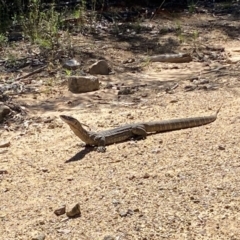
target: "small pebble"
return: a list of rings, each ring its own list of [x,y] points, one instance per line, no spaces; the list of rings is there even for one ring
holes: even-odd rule
[[[10,142],[8,141],[6,142],[4,142],[0,143],[0,148],[10,147],[8,146],[10,146]]]
[[[54,213],[57,217],[58,216],[65,214],[66,210],[66,206],[64,204],[63,206],[55,210]]]
[[[151,176],[147,173],[145,173],[143,177],[145,179],[149,178]]]
[[[220,150],[225,150],[225,146],[219,145],[218,148]]]
[[[3,169],[0,169],[0,174],[8,174],[8,171]]]
[[[70,211],[65,214],[70,218],[71,217],[77,217],[81,215],[80,209],[80,205],[78,202]]]
[[[32,237],[32,240],[44,240],[46,238],[45,234],[41,233],[43,234],[40,234],[36,236]]]

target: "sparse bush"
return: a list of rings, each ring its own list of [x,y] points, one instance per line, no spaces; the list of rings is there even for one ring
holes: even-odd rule
[[[42,10],[41,12],[40,5],[41,1],[39,0],[30,0],[29,8],[28,12],[23,14],[21,17],[21,25],[23,26],[24,34],[29,37],[31,42],[40,44],[43,47],[53,49],[54,46],[58,44],[58,33],[60,21],[60,13],[56,12],[54,8],[54,5],[51,5],[50,9]]]

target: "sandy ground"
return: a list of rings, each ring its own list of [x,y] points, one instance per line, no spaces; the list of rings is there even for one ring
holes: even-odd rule
[[[239,208],[240,196],[240,157],[239,152],[240,142],[239,87],[238,63],[231,64],[224,60],[220,63],[227,67],[222,77],[214,73],[203,76],[218,87],[214,90],[204,90],[184,91],[185,87],[192,84],[188,79],[206,69],[206,64],[193,62],[181,64],[148,63],[141,72],[124,72],[100,78],[103,85],[108,82],[123,83],[127,86],[142,84],[147,84],[132,95],[118,97],[116,89],[104,89],[91,93],[78,95],[68,92],[66,85],[56,85],[52,87],[55,91],[35,97],[28,95],[17,98],[20,103],[25,103],[31,117],[35,117],[35,121],[29,122],[28,128],[12,131],[1,130],[1,140],[9,140],[11,144],[10,148],[0,149],[0,169],[8,172],[0,175],[0,239],[6,240],[15,239],[34,239],[44,233],[47,240],[54,239],[87,239],[146,239],[240,239],[240,212]],[[59,118],[60,113],[76,117],[96,131],[114,127],[126,123],[208,115],[213,114],[223,104],[216,121],[206,126],[148,136],[146,140],[125,142],[107,147],[106,154],[83,149],[81,142]],[[223,31],[208,28],[199,30],[201,37],[207,37],[212,44],[219,44],[228,49],[234,49],[240,41],[232,39]],[[57,217],[53,211],[64,205],[70,210],[77,202],[81,206],[81,216],[76,218],[68,218],[64,215]],[[104,52],[109,58],[118,52],[114,64],[118,65],[121,60],[134,56],[129,50],[114,49]],[[181,22],[186,31],[191,27],[197,30],[196,20],[209,22],[208,17],[193,16]],[[170,94],[165,92],[166,86],[172,86],[178,82],[178,87]],[[52,122],[36,121],[37,117],[44,119],[50,118]],[[234,66],[234,72],[227,70]],[[164,39],[172,37],[165,34]],[[217,23],[222,19],[214,19]]]

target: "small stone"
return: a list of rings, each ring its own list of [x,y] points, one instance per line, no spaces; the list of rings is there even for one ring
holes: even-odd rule
[[[126,217],[128,214],[128,210],[123,211],[125,210],[121,210],[119,213],[120,216],[122,217]]]
[[[109,75],[110,71],[110,69],[106,61],[105,60],[101,60],[91,65],[89,69],[89,73],[94,75],[98,74],[103,75]]]
[[[57,217],[58,216],[62,215],[66,213],[66,207],[64,204],[63,206],[55,210],[54,213]]]
[[[178,101],[178,99],[174,99],[169,102],[171,103],[177,103]]]
[[[147,173],[145,173],[143,177],[145,179],[149,178],[151,176]]]
[[[115,199],[114,200],[113,198],[112,203],[115,207],[120,204],[120,201]]]
[[[55,129],[57,126],[55,122],[52,122],[48,125],[48,129]]]
[[[115,86],[111,83],[107,83],[105,87],[103,88],[107,89],[111,89]]]
[[[71,70],[76,70],[80,65],[80,63],[75,59],[71,59],[66,61],[65,61],[63,65],[64,68]]]
[[[135,213],[139,212],[141,211],[137,208],[133,210]]]
[[[77,217],[81,216],[80,205],[78,202],[70,211],[65,214],[70,218]]]
[[[32,240],[44,240],[46,238],[45,234],[41,233],[43,234],[36,235],[38,236],[34,236],[33,235]]]
[[[220,150],[225,150],[225,146],[219,145],[218,148]]]
[[[156,148],[157,149],[154,149],[150,152],[154,154],[160,153],[160,149]]]
[[[126,95],[133,94],[133,93],[132,89],[128,87],[123,87],[125,88],[121,88],[118,92],[118,95]]]
[[[121,217],[125,217],[129,215],[132,215],[133,213],[133,211],[129,209],[121,209],[123,210],[119,210],[119,214]]]
[[[149,95],[147,93],[143,93],[142,95],[141,93],[141,97],[145,98],[146,97]]]
[[[40,220],[39,223],[39,225],[45,225],[45,224],[44,220]]]
[[[4,219],[6,216],[6,214],[4,213],[0,213],[0,219]]]
[[[0,148],[10,147],[8,146],[10,146],[10,142],[8,141],[6,142],[4,142],[0,143]]]
[[[71,177],[67,177],[67,181],[73,181],[74,179],[74,178],[70,176]]]
[[[42,121],[44,122],[42,123],[51,123],[54,119],[55,118],[48,117]]]
[[[41,168],[41,171],[45,173],[50,171],[46,168]]]
[[[130,176],[129,175],[129,180],[132,180],[136,178],[136,176],[134,175]]]
[[[135,62],[135,59],[134,58],[130,58],[128,59],[123,61],[123,64],[131,63]]]

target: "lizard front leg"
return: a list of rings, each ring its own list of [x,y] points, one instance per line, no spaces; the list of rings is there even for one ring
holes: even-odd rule
[[[97,145],[97,152],[105,152],[106,150],[105,144],[106,140],[105,142],[105,137],[101,136],[95,136],[94,141],[96,141]]]

